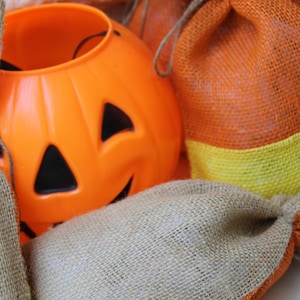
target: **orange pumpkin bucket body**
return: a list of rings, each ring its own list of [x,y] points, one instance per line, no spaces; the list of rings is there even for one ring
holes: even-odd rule
[[[0,137],[10,152],[14,166],[14,179],[20,212],[21,221],[27,224],[36,233],[42,233],[49,224],[61,222],[80,214],[99,208],[123,197],[168,180],[172,175],[177,163],[180,149],[181,126],[180,115],[173,90],[169,81],[158,77],[152,66],[152,54],[144,44],[124,27],[111,20],[99,10],[88,6],[75,4],[50,4],[16,11],[6,15],[3,45],[3,60],[21,71],[1,70],[0,76],[1,94],[0,111]],[[3,150],[0,165],[8,173],[10,167],[8,156]]]

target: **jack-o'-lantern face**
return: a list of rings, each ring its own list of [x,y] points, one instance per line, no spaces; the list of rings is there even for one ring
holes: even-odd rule
[[[179,112],[170,82],[157,76],[152,67],[152,56],[141,42],[126,29],[110,20],[102,13],[96,9],[75,4],[57,4],[37,7],[7,14],[3,56],[4,60],[18,67],[21,71],[3,71],[0,75],[0,121],[0,136],[10,153],[14,164],[15,184],[22,224],[26,231],[42,232],[50,224],[57,224],[78,215],[101,207],[129,195],[168,180],[175,168],[180,148],[181,132]],[[81,41],[96,32],[105,32],[96,42],[91,40],[88,47],[84,45],[75,59],[69,59],[70,55]],[[9,162],[6,152],[0,149],[0,166],[9,171]],[[73,30],[75,24],[74,12],[84,26],[79,30]],[[68,24],[53,35],[53,24]],[[35,39],[36,52],[27,41],[32,41],[32,35]],[[21,51],[10,52],[16,44]],[[54,44],[60,49],[51,52]],[[44,38],[46,29],[50,41]],[[22,16],[29,13],[30,18]],[[24,62],[24,54],[28,58]]]

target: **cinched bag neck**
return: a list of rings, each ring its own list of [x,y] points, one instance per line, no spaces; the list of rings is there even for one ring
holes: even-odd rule
[[[153,60],[153,64],[156,72],[159,76],[164,77],[162,78],[167,77],[171,74],[172,70],[174,53],[175,51],[176,45],[183,28],[187,21],[197,9],[203,6],[208,0],[193,0],[186,9],[179,20],[176,23],[173,27],[167,34],[161,42],[156,52]],[[172,46],[168,64],[165,70],[161,70],[158,62],[161,54],[164,48],[168,42],[169,40],[175,33],[175,38]]]

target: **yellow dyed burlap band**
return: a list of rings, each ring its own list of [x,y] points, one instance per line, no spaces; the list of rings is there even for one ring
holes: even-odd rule
[[[200,178],[229,183],[236,185],[267,198],[277,194],[286,194],[293,195],[300,191],[300,180],[299,176],[300,162],[300,134],[296,134],[284,140],[260,147],[255,148],[238,150],[234,149],[226,149],[191,140],[186,141],[189,157],[192,162],[191,166],[192,178]]]

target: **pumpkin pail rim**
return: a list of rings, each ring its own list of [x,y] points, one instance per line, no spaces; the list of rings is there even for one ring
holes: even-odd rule
[[[48,73],[71,68],[80,65],[101,52],[116,32],[113,27],[113,23],[105,13],[98,9],[87,5],[71,3],[50,3],[21,9],[7,13],[4,19],[4,27],[2,60],[14,65],[18,71],[2,68],[1,72],[7,75],[10,74],[15,76],[36,75]],[[80,55],[81,47],[86,42],[92,45]],[[72,57],[78,53],[80,54],[76,57]],[[83,48],[87,48],[85,44]]]

